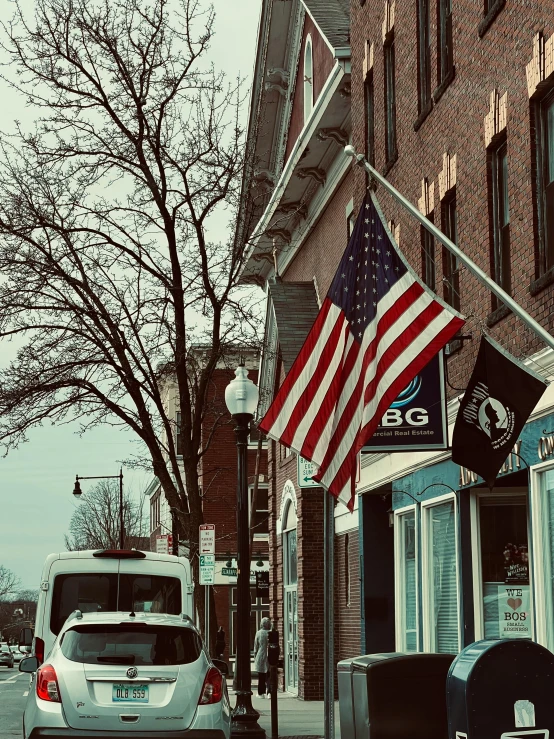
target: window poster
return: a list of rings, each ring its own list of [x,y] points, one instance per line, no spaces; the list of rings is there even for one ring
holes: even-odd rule
[[[532,638],[530,611],[530,585],[525,585],[504,584],[498,586],[499,638]]]

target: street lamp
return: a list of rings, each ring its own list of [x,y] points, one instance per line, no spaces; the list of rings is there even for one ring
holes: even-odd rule
[[[231,735],[235,737],[250,737],[254,739],[265,739],[265,732],[258,724],[259,714],[252,705],[250,650],[250,569],[249,510],[247,479],[247,446],[250,423],[257,408],[258,400],[258,388],[249,378],[245,365],[240,365],[235,372],[235,378],[230,382],[225,391],[225,403],[236,424],[235,431],[237,442],[237,630],[236,653],[236,703],[232,713],[232,728]]]
[[[76,475],[75,486],[74,484],[73,495],[78,499],[82,494],[82,492],[79,480],[102,479],[119,479],[119,520],[120,524],[119,539],[119,547],[122,551],[124,547],[124,529],[123,506],[123,475],[121,467],[119,475],[111,476],[82,476]]]

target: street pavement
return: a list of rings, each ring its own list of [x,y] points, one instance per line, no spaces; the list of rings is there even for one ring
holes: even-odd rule
[[[13,739],[22,737],[22,715],[29,687],[29,676],[23,673],[19,673],[17,664],[13,669],[8,669],[4,667],[0,667],[0,739]]]
[[[324,716],[322,702],[301,700],[289,693],[278,693],[279,737],[310,739],[323,737]],[[29,687],[29,675],[17,672],[17,665],[11,670],[0,666],[0,739],[22,739],[22,715]],[[254,690],[253,706],[260,714],[259,724],[266,732],[268,739],[271,737],[271,701],[258,697]],[[340,739],[338,703],[335,703],[335,739]],[[229,684],[232,705],[234,702],[233,692]]]

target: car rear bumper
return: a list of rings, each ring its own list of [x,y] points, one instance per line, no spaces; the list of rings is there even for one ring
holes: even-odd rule
[[[223,730],[213,729],[196,729],[172,731],[148,731],[144,732],[138,731],[116,731],[88,730],[53,728],[36,728],[28,735],[27,739],[143,739],[227,739],[227,735]]]

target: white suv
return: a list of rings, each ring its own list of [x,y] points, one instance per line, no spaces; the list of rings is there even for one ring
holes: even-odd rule
[[[130,739],[195,739],[230,739],[230,710],[226,682],[204,650],[198,630],[187,616],[122,613],[84,614],[77,610],[64,624],[44,664],[39,667],[36,657],[23,658],[19,669],[24,672],[36,672],[24,712],[24,738],[31,739],[47,736],[51,739],[91,738]]]

